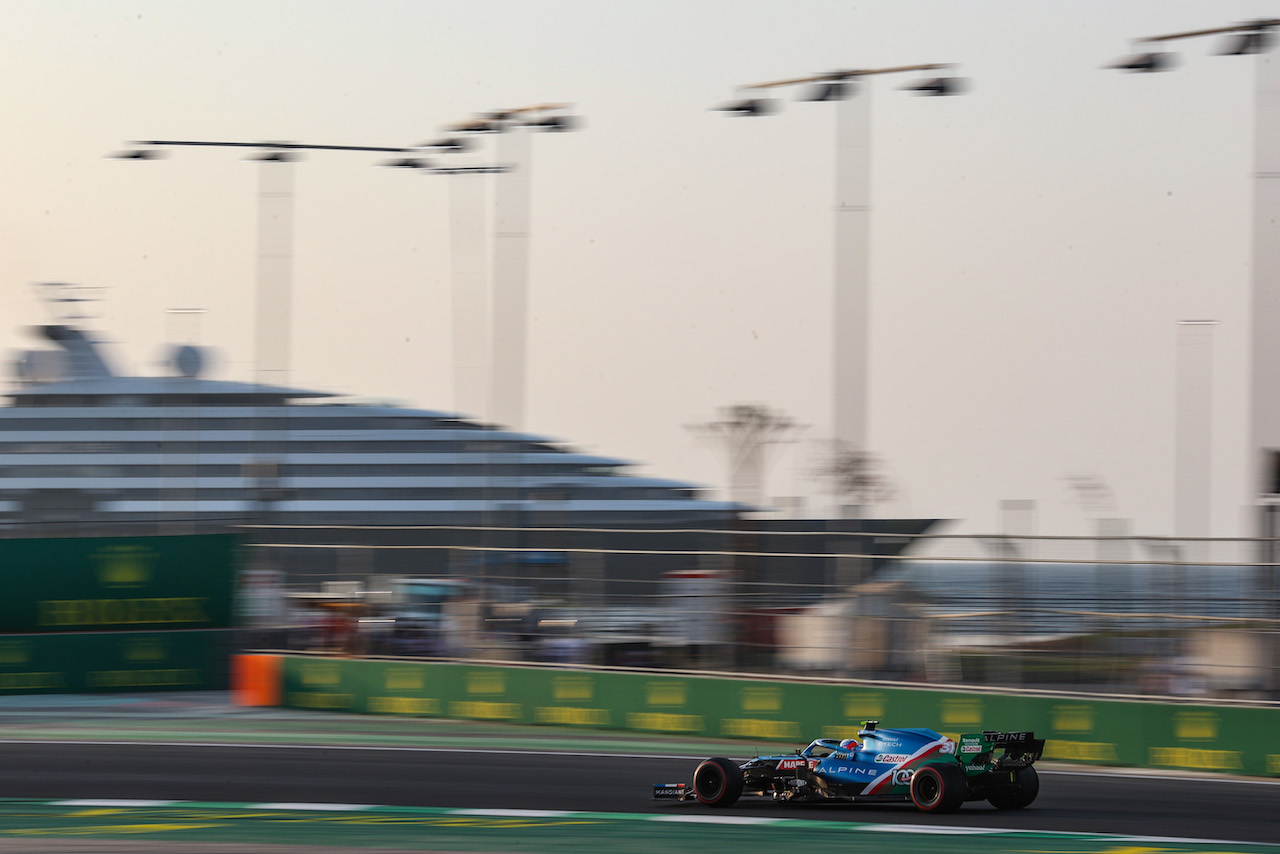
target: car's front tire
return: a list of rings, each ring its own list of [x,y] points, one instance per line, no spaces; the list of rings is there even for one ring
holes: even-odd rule
[[[693,783],[694,792],[699,802],[710,807],[728,807],[735,803],[742,794],[744,782],[741,770],[733,761],[721,756],[704,760],[694,772]]]
[[[912,777],[910,790],[913,803],[923,812],[942,813],[953,812],[963,804],[967,794],[967,781],[963,771],[958,765],[934,764],[925,766],[916,771]]]
[[[987,799],[990,804],[998,809],[1005,810],[1025,808],[1037,798],[1039,787],[1038,773],[1034,767],[1029,766],[1014,772],[1013,785],[994,790],[989,794]]]

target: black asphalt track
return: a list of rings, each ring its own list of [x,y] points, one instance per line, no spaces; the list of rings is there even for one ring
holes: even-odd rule
[[[0,798],[90,798],[165,799],[232,802],[317,802],[352,804],[638,812],[704,811],[702,806],[651,800],[651,783],[687,779],[697,758],[521,752],[320,746],[254,747],[180,744],[11,742],[0,744]],[[971,802],[952,816],[924,816],[908,805],[776,805],[764,800],[744,799],[726,814],[848,821],[1108,833],[1272,843],[1280,841],[1280,781],[1253,781],[1224,778],[1102,773],[1043,768],[1040,797],[1032,807],[1018,812],[1000,812],[981,802]]]

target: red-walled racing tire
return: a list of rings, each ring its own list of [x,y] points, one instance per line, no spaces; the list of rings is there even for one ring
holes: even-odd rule
[[[964,772],[959,766],[946,764],[931,764],[918,769],[912,777],[910,789],[912,800],[916,807],[925,812],[942,813],[953,812],[963,804],[967,793],[967,784]]]
[[[706,760],[699,765],[693,774],[693,788],[698,801],[707,806],[716,807],[727,807],[737,802],[743,791],[743,775],[737,764],[727,758],[715,757]]]

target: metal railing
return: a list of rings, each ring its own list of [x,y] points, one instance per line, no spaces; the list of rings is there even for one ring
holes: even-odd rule
[[[891,554],[869,534],[702,529],[450,527],[256,527],[246,528],[254,566],[274,568],[288,613],[270,618],[291,648],[380,655],[415,655],[524,661],[568,661],[591,665],[697,668],[763,673],[871,678],[910,682],[1193,697],[1280,700],[1280,599],[1271,540],[1177,540],[1147,537],[1035,537],[907,535]],[[396,593],[396,579],[406,577],[466,579],[465,591],[417,613]],[[334,581],[358,582],[360,592],[325,600],[320,594]]]

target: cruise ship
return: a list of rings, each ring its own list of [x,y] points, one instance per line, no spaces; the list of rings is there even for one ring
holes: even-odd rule
[[[124,376],[112,369],[99,341],[87,330],[60,322],[36,328],[50,345],[20,357],[10,406],[0,408],[0,513],[8,528],[65,525],[79,530],[181,524],[200,526],[263,523],[291,526],[375,525],[472,526],[519,523],[524,526],[677,526],[727,521],[741,509],[733,503],[705,500],[691,483],[627,474],[625,461],[575,451],[544,437],[500,429],[445,412],[349,403],[325,392],[201,378],[201,351],[191,346],[176,348],[170,376]]]
[[[233,530],[245,535],[250,565],[281,571],[287,584],[311,586],[326,580],[396,575],[462,575],[544,585],[549,578],[585,585],[609,597],[651,599],[669,574],[735,572],[750,584],[753,598],[778,604],[812,597],[834,576],[828,559],[807,560],[792,554],[833,555],[854,549],[869,555],[873,574],[910,546],[935,520],[761,520],[745,505],[707,499],[689,482],[631,474],[626,461],[578,451],[545,437],[502,429],[447,412],[348,402],[326,392],[203,378],[201,350],[190,346],[176,347],[167,376],[130,376],[114,370],[102,344],[81,322],[64,319],[35,329],[46,343],[18,358],[17,383],[0,415],[0,536],[148,535]]]

